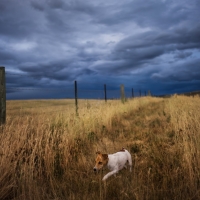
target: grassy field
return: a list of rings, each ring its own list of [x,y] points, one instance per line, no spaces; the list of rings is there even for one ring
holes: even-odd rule
[[[106,103],[100,100],[79,100],[78,117],[75,112],[74,100],[11,101],[7,101],[7,122],[5,126],[0,127],[0,199],[29,200],[62,200],[66,199],[73,200],[107,199],[112,200],[123,200],[127,199],[136,200],[152,199],[159,200],[200,199],[200,97],[175,96],[165,99],[161,98],[145,97],[129,100],[124,104],[117,100],[111,100]],[[106,169],[98,174],[93,173],[94,162],[97,150],[106,153],[114,153],[123,147],[127,148],[131,153],[133,161],[133,169],[132,173],[125,169],[119,172],[116,177],[110,177],[104,184],[101,180],[103,175],[107,173]]]

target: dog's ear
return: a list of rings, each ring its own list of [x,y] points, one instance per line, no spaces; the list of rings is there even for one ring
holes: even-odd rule
[[[103,159],[106,160],[108,159],[108,154],[102,154]]]
[[[96,154],[101,154],[101,152],[99,151],[97,151]]]

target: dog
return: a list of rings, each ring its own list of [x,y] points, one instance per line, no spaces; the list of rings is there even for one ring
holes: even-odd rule
[[[126,164],[128,160],[128,164],[130,168],[130,173],[132,170],[132,159],[131,155],[126,149],[122,148],[119,152],[112,154],[102,154],[100,151],[96,152],[97,156],[95,162],[96,160],[96,163],[93,169],[95,173],[101,169],[105,166],[111,171],[105,175],[102,180],[104,181],[110,177],[110,176],[115,175],[119,172],[118,171],[124,168],[127,168]]]

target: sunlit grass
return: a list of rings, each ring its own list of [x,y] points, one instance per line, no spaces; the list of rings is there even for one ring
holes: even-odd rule
[[[78,115],[77,115],[74,100],[49,100],[7,101],[7,124],[1,128],[0,141],[0,199],[100,199],[196,199],[200,198],[199,190],[200,184],[200,154],[200,135],[199,130],[200,122],[199,97],[192,98],[180,96],[175,96],[168,99],[146,97],[129,100],[124,104],[117,100],[110,100],[106,103],[102,100],[78,100]],[[116,177],[112,177],[104,184],[101,179],[106,170],[96,175],[92,172],[95,156],[95,152],[99,150],[106,153],[114,153],[123,147],[127,148],[131,152],[134,164],[132,173],[125,170],[121,171]]]

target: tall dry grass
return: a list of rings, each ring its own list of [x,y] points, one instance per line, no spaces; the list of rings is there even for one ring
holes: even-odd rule
[[[193,97],[178,96],[174,96],[169,102],[169,106],[172,125],[176,134],[175,139],[176,148],[180,155],[181,163],[181,168],[176,170],[179,170],[179,174],[182,180],[180,187],[185,188],[181,192],[185,195],[190,196],[190,199],[200,199],[200,100],[199,96]]]
[[[70,100],[34,101],[8,101],[7,124],[1,128],[0,141],[0,199],[31,199],[137,199],[196,199],[200,198],[199,189],[199,121],[200,116],[198,111],[200,99],[198,97],[194,98],[176,96],[169,99],[163,99],[147,97],[127,101],[124,105],[118,99],[106,102],[99,100],[79,100],[79,116],[75,112],[74,102]],[[111,177],[106,183],[102,183],[101,179],[106,170],[96,175],[92,172],[96,150],[111,153],[115,152],[125,146],[131,152],[133,160],[133,173],[123,170],[115,177]]]

